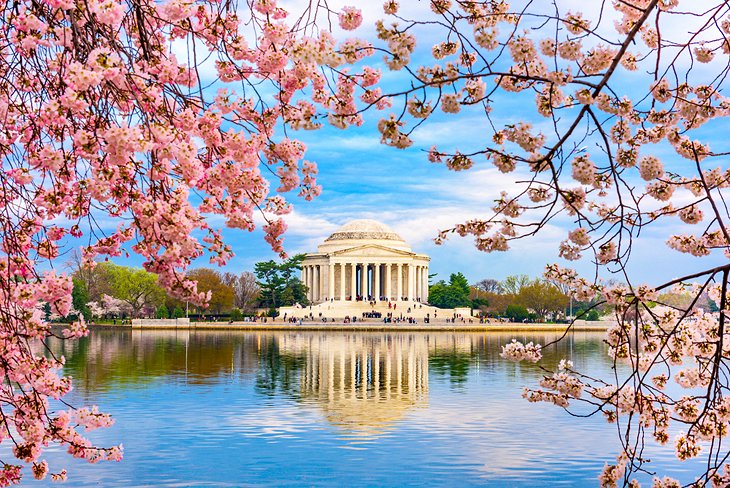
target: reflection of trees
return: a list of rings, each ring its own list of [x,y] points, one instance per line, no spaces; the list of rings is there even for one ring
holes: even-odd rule
[[[242,374],[252,374],[260,369],[258,357],[262,342],[256,334],[231,334],[205,331],[201,332],[183,330],[161,331],[96,330],[87,337],[77,341],[49,340],[49,346],[56,355],[63,354],[66,358],[65,373],[73,376],[76,384],[84,384],[87,391],[115,386],[144,384],[163,376],[171,375],[184,376],[189,383],[206,383],[217,377],[235,372]]]
[[[466,381],[470,365],[474,359],[469,355],[461,354],[457,352],[451,353],[443,353],[430,357],[429,362],[430,369],[435,373],[441,375],[448,375],[452,384],[462,384]]]
[[[561,335],[556,332],[534,333],[471,333],[453,334],[443,333],[429,334],[429,364],[433,374],[447,376],[453,385],[462,386],[467,382],[470,369],[476,366],[500,372],[509,377],[521,377],[527,383],[542,377],[543,373],[537,365],[526,363],[519,364],[506,361],[499,356],[502,346],[515,339],[525,342],[548,344]],[[547,369],[555,369],[561,359],[572,359],[577,365],[611,367],[611,363],[606,356],[602,333],[594,332],[569,333],[561,342],[544,349],[543,358],[539,364]]]
[[[473,347],[474,340],[479,338],[469,334],[435,334],[430,337],[429,346],[429,366],[435,374],[444,376],[448,375],[452,384],[457,385],[461,385],[465,383],[467,379],[470,367],[478,357],[478,350]]]
[[[76,341],[49,340],[49,345],[56,355],[64,355],[66,359],[65,373],[73,376],[77,385],[88,391],[148,383],[166,375],[185,376],[188,383],[207,383],[224,376],[251,377],[258,393],[270,396],[285,395],[290,398],[330,405],[331,397],[354,395],[362,404],[364,414],[371,403],[377,403],[379,398],[411,391],[427,395],[429,373],[435,376],[448,376],[453,385],[465,386],[473,367],[487,368],[504,374],[508,377],[519,377],[526,385],[543,375],[535,365],[515,365],[499,358],[501,347],[513,338],[545,344],[558,337],[554,332],[539,334],[481,333],[362,333],[281,332],[259,333],[229,331],[159,330],[151,331],[95,330],[89,337]],[[572,358],[577,366],[610,366],[599,333],[573,333],[560,343],[545,350],[542,365],[555,368],[560,359]],[[422,387],[411,380],[421,378]],[[409,399],[412,404],[421,400]]]
[[[273,336],[269,337],[262,345],[259,355],[259,367],[256,372],[255,386],[257,391],[268,396],[276,396],[282,393],[290,397],[299,398],[298,386],[299,382],[299,371],[303,368],[305,361],[303,357],[286,353],[282,354]]]

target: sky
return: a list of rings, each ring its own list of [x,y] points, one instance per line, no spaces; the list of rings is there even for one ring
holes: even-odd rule
[[[534,277],[542,274],[546,265],[557,262],[564,266],[573,266],[585,275],[592,276],[596,269],[589,258],[571,263],[558,258],[558,245],[575,225],[570,217],[563,215],[552,221],[537,236],[513,242],[509,252],[484,253],[475,249],[473,239],[454,236],[439,246],[433,242],[439,231],[476,217],[489,217],[495,200],[502,190],[514,189],[515,182],[527,173],[503,174],[484,158],[477,157],[475,166],[468,171],[454,172],[441,165],[429,163],[425,152],[435,144],[447,151],[458,149],[464,152],[485,147],[493,135],[484,117],[475,110],[464,109],[456,116],[447,116],[439,110],[412,134],[413,145],[405,151],[382,145],[376,126],[379,119],[388,116],[391,110],[366,113],[364,125],[343,131],[325,124],[321,130],[292,132],[289,136],[303,141],[307,147],[305,159],[317,162],[319,169],[318,183],[323,187],[322,195],[309,203],[292,194],[285,195],[294,205],[294,211],[285,217],[288,227],[284,243],[289,255],[316,251],[317,246],[341,226],[354,219],[375,219],[388,225],[408,242],[415,252],[431,256],[430,273],[435,275],[434,280],[447,279],[451,273],[461,272],[473,283],[485,278],[503,279],[509,275],[524,274]],[[727,261],[720,255],[701,260],[669,250],[665,243],[670,234],[681,230],[678,218],[648,228],[634,244],[629,269],[635,281],[655,284]],[[235,229],[223,229],[223,235],[235,254],[223,271],[236,273],[253,270],[256,262],[278,258],[264,241],[260,227],[251,233]],[[497,92],[492,99],[494,121],[498,126],[525,120],[544,131],[551,141],[552,122],[535,114],[533,94],[519,95]],[[347,34],[333,24],[335,37],[339,39],[356,36],[374,40],[374,22],[383,16],[381,2],[349,2],[334,0],[327,4],[335,13],[344,5],[353,4],[362,9],[365,20],[360,30]],[[366,63],[383,69],[384,88],[401,86],[406,80],[402,73],[388,71],[379,54]],[[431,29],[418,32],[419,47],[414,57],[434,64],[433,58],[423,56],[438,39]],[[667,168],[679,171],[685,163],[669,146],[653,148],[654,153],[661,155]],[[565,0],[560,3],[573,13],[582,9],[587,18],[597,18],[599,2],[590,3]],[[429,15],[426,1],[401,0],[403,17]],[[702,133],[712,142],[725,141],[726,121],[717,121]],[[631,94],[638,76],[622,71],[622,89]],[[610,12],[605,13],[601,35],[616,37]],[[300,10],[305,0],[280,0],[279,5],[293,12]],[[133,257],[120,264],[141,265],[139,258]],[[213,216],[211,225],[221,227],[221,219]],[[192,266],[210,266],[204,258]],[[672,19],[678,31],[684,28]],[[726,63],[727,55],[715,61]],[[601,277],[611,278],[610,272]]]
[[[316,161],[319,167],[319,182],[323,187],[322,195],[309,203],[291,196],[295,210],[285,218],[289,227],[285,237],[285,247],[288,253],[314,252],[319,244],[339,227],[351,220],[366,218],[382,221],[403,237],[415,251],[431,256],[430,272],[436,274],[435,280],[447,279],[450,273],[461,272],[473,283],[484,278],[502,279],[513,274],[541,275],[546,264],[557,262],[575,267],[584,274],[592,275],[596,268],[587,257],[573,264],[558,258],[558,244],[574,226],[571,218],[562,215],[536,236],[513,243],[509,252],[486,253],[476,250],[471,238],[452,237],[440,246],[433,242],[439,231],[474,217],[487,217],[499,191],[512,188],[519,174],[503,174],[483,158],[470,170],[456,173],[427,161],[426,152],[435,143],[447,150],[458,148],[464,151],[477,148],[492,136],[484,117],[464,109],[456,118],[437,113],[413,133],[414,145],[404,151],[381,145],[376,127],[378,118],[389,115],[387,111],[378,113],[367,113],[363,127],[341,130],[328,126],[318,131],[296,132],[291,135],[307,144],[306,159]],[[629,268],[636,281],[656,284],[724,261],[722,256],[699,259],[670,250],[665,243],[670,234],[681,229],[679,219],[649,228],[635,243]],[[236,254],[227,267],[227,271],[237,272],[251,270],[256,262],[276,258],[265,243],[259,230],[250,233],[229,229],[223,232]],[[538,127],[548,120],[534,115],[534,106],[525,99],[503,93],[493,97],[497,123],[513,123],[524,117]],[[383,17],[380,2],[354,2],[363,10],[365,22],[356,35],[372,38],[374,20]],[[425,2],[401,1],[403,15],[422,15],[427,6]],[[667,168],[685,163],[668,147],[657,147],[654,151],[665,155]],[[596,5],[568,0],[568,10],[578,11],[582,5],[586,16],[597,15]],[[404,80],[402,74],[384,71],[383,83],[387,86],[396,86]],[[421,50],[428,50],[435,40],[430,31],[424,31],[419,39]],[[704,135],[712,139],[721,139],[725,122],[715,122],[713,133],[708,129]],[[294,10],[303,2],[279,2],[286,8]],[[624,87],[630,93],[634,75],[627,74]],[[343,2],[332,2],[329,7],[335,12]],[[345,34],[335,26],[334,34],[341,39]],[[610,17],[604,24],[611,27]]]

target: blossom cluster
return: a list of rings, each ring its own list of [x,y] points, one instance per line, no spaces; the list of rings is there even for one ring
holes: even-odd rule
[[[706,291],[716,307],[728,302],[720,290],[723,283],[705,285],[691,291],[692,304],[661,303],[667,287],[630,283],[632,247],[648,226],[665,233],[667,247],[696,257],[715,256],[714,266],[730,255],[730,214],[724,204],[730,177],[724,158],[728,148],[710,147],[710,123],[730,115],[730,100],[725,92],[725,64],[716,60],[730,53],[730,15],[724,2],[714,2],[712,8],[688,3],[678,10],[678,0],[601,2],[601,14],[587,15],[556,1],[553,13],[508,2],[429,2],[438,22],[409,21],[399,15],[397,24],[378,23],[379,33],[392,52],[387,59],[393,69],[409,68],[410,86],[394,93],[393,102],[403,101],[402,115],[383,119],[384,144],[407,146],[398,142],[441,110],[443,117],[484,117],[484,136],[469,153],[435,143],[428,152],[428,160],[460,171],[477,165],[479,153],[501,173],[513,175],[518,182],[499,194],[488,215],[457,224],[439,233],[439,244],[450,234],[473,237],[476,248],[488,252],[508,250],[514,240],[532,238],[560,218],[571,222],[557,248],[558,256],[569,261],[590,259],[597,270],[592,281],[558,265],[548,266],[545,278],[567,288],[569,296],[611,315],[613,322],[604,336],[609,357],[628,378],[593,379],[564,366],[523,395],[530,401],[545,401],[567,408],[583,400],[595,406],[626,435],[635,435],[634,445],[643,445],[645,433],[659,443],[671,445],[680,461],[707,453],[708,460],[724,457],[717,447],[727,431],[726,402],[727,380],[718,374],[717,364],[730,358],[724,315],[697,309]],[[631,476],[644,468],[642,456],[628,448],[600,474],[602,486],[638,485]],[[502,348],[502,357],[513,360],[535,360],[543,352],[535,345],[512,342]],[[412,38],[423,26],[433,41],[423,53],[432,58],[415,65]],[[687,275],[696,279],[727,280],[730,264]],[[705,480],[721,486],[730,471],[709,462]],[[686,17],[698,20],[695,31],[676,30],[673,23]],[[675,479],[656,477],[653,486],[679,486]],[[601,284],[605,270],[626,283]],[[386,1],[384,13],[398,16],[398,4]],[[606,22],[606,9],[612,9],[613,26]],[[689,392],[677,398],[668,393],[678,389]],[[540,29],[525,19],[541,18]],[[682,432],[671,439],[669,425]],[[710,395],[692,396],[698,387]],[[726,143],[716,137],[713,146]]]
[[[404,115],[385,118],[380,122],[383,143],[403,148],[412,146],[407,115],[420,120],[429,118],[439,106],[446,115],[461,114],[469,105],[478,103],[488,117],[494,109],[488,94],[500,89],[514,94],[533,93],[536,112],[553,120],[557,130],[562,120],[578,118],[563,139],[562,128],[551,138],[537,131],[524,119],[493,127],[492,142],[481,151],[500,172],[513,173],[521,167],[531,175],[510,206],[496,206],[490,222],[501,223],[515,207],[544,214],[527,226],[524,219],[510,222],[511,234],[474,235],[476,247],[488,252],[508,249],[512,240],[527,237],[561,211],[580,223],[602,221],[606,224],[586,226],[588,233],[606,236],[579,244],[568,238],[559,243],[559,255],[568,260],[582,259],[589,250],[599,265],[624,265],[630,256],[625,248],[644,225],[666,216],[678,216],[683,222],[692,224],[704,221],[702,204],[705,193],[727,188],[730,183],[729,171],[702,169],[702,177],[679,175],[665,171],[666,155],[653,152],[651,146],[665,141],[683,158],[701,161],[714,154],[706,142],[691,139],[686,130],[700,127],[715,118],[730,115],[730,102],[719,90],[718,79],[694,82],[689,79],[678,82],[664,76],[637,79],[636,87],[646,89],[648,97],[636,97],[611,81],[618,71],[637,71],[641,66],[652,67],[661,53],[659,47],[682,45],[656,29],[653,19],[665,19],[656,12],[674,12],[674,2],[663,1],[653,8],[647,0],[630,7],[612,3],[619,16],[614,28],[619,35],[630,39],[622,50],[592,30],[597,20],[575,11],[559,12],[545,22],[555,22],[559,34],[545,37],[539,31],[519,29],[521,18],[509,2],[470,3],[432,2],[432,11],[453,20],[430,50],[434,64],[422,63],[410,69],[414,75],[411,89],[406,92]],[[418,21],[401,23],[378,22],[378,36],[388,44],[390,68],[399,70],[410,63]],[[727,245],[718,241],[706,242],[709,234],[718,234],[718,221],[713,221],[706,231],[694,237],[678,233],[669,237],[668,247],[700,256]],[[448,167],[457,171],[472,166],[473,154],[466,159],[457,151],[433,147],[428,159],[447,162]],[[617,206],[611,189],[633,179],[645,180],[644,195],[635,195],[636,207],[624,200]],[[689,42],[683,53],[701,62],[709,62],[727,43]],[[688,189],[696,198],[692,205],[677,209],[670,204],[657,208],[651,201],[669,202],[679,189]],[[567,187],[561,176],[568,164],[578,187]],[[397,16],[398,3],[385,2],[384,13]],[[608,225],[624,221],[621,233],[604,233]],[[590,137],[572,132],[584,122]],[[707,29],[708,33],[730,23],[726,20]],[[586,152],[589,143],[599,146],[592,156]],[[551,198],[557,199],[559,206],[548,204]],[[650,53],[641,52],[637,42]]]
[[[184,274],[191,262],[204,257],[222,266],[234,255],[208,217],[216,214],[228,227],[251,231],[258,214],[263,212],[265,240],[282,256],[289,192],[309,201],[321,193],[316,162],[305,160],[305,145],[287,135],[289,129],[318,129],[326,120],[339,128],[362,124],[362,105],[385,110],[391,102],[377,85],[381,72],[363,61],[375,51],[370,43],[361,39],[336,40],[331,33],[311,23],[304,28],[273,0],[254,0],[244,9],[210,0],[143,2],[90,0],[81,8],[66,0],[39,2],[21,0],[8,7],[0,31],[3,48],[0,87],[0,157],[3,161],[0,232],[0,316],[0,376],[9,380],[0,397],[0,432],[16,429],[20,437],[13,454],[28,464],[36,478],[65,479],[66,471],[50,469],[39,457],[46,445],[64,444],[71,455],[93,461],[122,459],[122,447],[98,448],[78,433],[110,425],[110,418],[92,407],[61,413],[49,411],[48,398],[59,399],[71,389],[71,380],[59,373],[61,365],[34,354],[32,344],[53,334],[45,316],[66,319],[69,325],[59,335],[68,340],[88,334],[84,320],[72,306],[72,278],[52,271],[69,248],[84,241],[83,265],[93,267],[98,260],[137,253],[171,295],[203,306],[211,297]],[[318,6],[347,32],[359,28],[363,19],[360,9],[348,6],[335,13]],[[0,484],[17,482],[23,470],[5,463]],[[392,33],[392,45],[411,50],[415,41],[406,33]],[[96,311],[123,306],[106,297],[91,307]],[[99,228],[98,222],[117,221],[116,229]],[[191,50],[182,57],[180,46]],[[203,81],[198,71],[207,70]]]
[[[531,362],[537,362],[542,358],[541,346],[538,344],[534,344],[531,342],[524,344],[514,339],[511,342],[503,346],[500,356],[506,359],[517,362],[524,360]]]

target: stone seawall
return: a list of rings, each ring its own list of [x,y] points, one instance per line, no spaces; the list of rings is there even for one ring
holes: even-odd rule
[[[131,328],[189,328],[194,327],[191,323],[189,318],[179,318],[175,319],[133,319],[131,322]]]
[[[309,331],[455,331],[494,332],[525,331],[565,331],[568,324],[514,323],[491,323],[487,324],[471,323],[448,323],[444,321],[425,324],[410,324],[406,322],[385,324],[380,321],[359,321],[355,323],[329,322],[325,323],[317,322],[306,322],[301,325],[297,324],[270,321],[266,323],[256,322],[190,322],[189,319],[167,320],[142,319],[133,321],[131,327],[135,329],[175,329],[218,330],[267,331],[272,330]],[[572,331],[604,331],[610,326],[610,322],[589,322],[581,321],[572,326]]]

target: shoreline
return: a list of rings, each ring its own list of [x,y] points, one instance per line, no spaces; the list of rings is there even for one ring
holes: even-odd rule
[[[105,324],[89,326],[89,330],[108,328],[126,328],[137,331],[142,330],[229,330],[252,331],[340,331],[344,332],[361,331],[394,332],[515,332],[564,331],[569,327],[576,332],[605,332],[609,324],[601,323],[576,323],[571,326],[566,324],[528,323],[491,323],[487,324],[471,323],[433,323],[425,324],[393,323],[385,324],[381,322],[358,322],[354,323],[332,322],[323,323],[313,322],[307,322],[300,325],[281,322],[254,323],[250,322],[223,323],[206,322],[192,322],[188,324],[154,324],[134,325],[128,324],[120,325]]]

